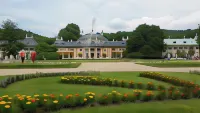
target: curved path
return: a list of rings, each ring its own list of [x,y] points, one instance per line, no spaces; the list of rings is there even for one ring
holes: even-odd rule
[[[136,64],[132,62],[100,62],[96,63],[96,62],[94,63],[83,63],[77,68],[69,68],[45,69],[0,69],[0,76],[3,75],[9,75],[24,74],[40,72],[48,73],[51,72],[58,72],[81,71],[100,71],[104,72],[121,71],[151,71],[168,72],[189,72],[191,70],[199,70],[200,72],[200,68],[199,67],[189,68],[163,68],[153,67]]]

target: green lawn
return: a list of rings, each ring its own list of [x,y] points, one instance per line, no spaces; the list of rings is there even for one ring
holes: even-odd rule
[[[55,94],[57,95],[61,93],[65,95],[68,94],[74,94],[76,93],[83,94],[87,92],[93,92],[97,94],[101,94],[108,93],[114,90],[123,93],[129,93],[133,92],[133,89],[123,88],[112,87],[100,86],[78,85],[74,85],[66,84],[59,83],[60,79],[60,77],[50,77],[46,78],[36,78],[34,79],[17,82],[8,86],[7,88],[0,88],[0,95],[8,94],[8,95],[12,96],[16,94],[23,94],[27,95],[40,94]],[[90,107],[73,110],[65,109],[55,113],[95,113],[93,112],[102,113],[123,113],[121,112],[128,113],[199,113],[200,109],[199,106],[200,100],[196,99],[193,99],[189,100],[180,100],[176,101],[176,100],[157,102],[150,102],[144,103],[130,104],[114,105],[103,107],[97,106],[92,108]],[[101,75],[102,77],[119,79],[120,80],[125,80],[129,81],[132,80],[135,82],[144,82],[142,83],[152,82],[156,84],[156,85],[161,84],[167,86],[167,87],[172,85],[166,83],[146,78],[138,77],[139,72],[102,72]],[[185,80],[196,81],[200,81],[200,76],[198,75],[191,74],[187,73],[175,73],[161,72],[166,75],[178,77]],[[143,89],[143,93],[147,92]],[[4,77],[0,77],[1,80]]]
[[[1,94],[5,94],[14,95],[18,93],[23,94],[29,94],[40,93],[38,94],[49,93],[59,94],[61,93],[65,94],[74,93],[84,93],[88,91],[98,93],[105,93],[115,90],[122,92],[130,92],[130,89],[122,88],[109,87],[99,86],[78,85],[74,85],[64,84],[59,83],[60,79],[60,77],[50,77],[46,78],[36,78],[34,79],[17,82],[13,84],[10,85],[6,88],[5,89],[1,88],[0,89]],[[135,82],[140,82],[145,83],[152,82],[157,85],[162,84],[160,85],[164,85],[167,87],[171,86],[171,84],[166,83],[150,79],[141,77],[138,77],[139,72],[102,72],[101,75],[102,77],[109,78],[113,78],[121,80],[125,80],[129,81],[132,80]],[[200,76],[198,75],[191,74],[187,73],[163,73],[170,76],[175,76],[181,78],[185,80],[195,81],[199,83],[200,79]],[[4,77],[0,77],[1,80]]]
[[[195,61],[197,62],[191,61],[163,61],[165,62],[159,61],[161,62],[148,62],[136,63],[138,64],[150,66],[155,67],[200,67],[200,61]]]
[[[73,110],[66,110],[64,109],[55,113],[198,113],[200,112],[200,108],[199,106],[200,100],[196,99],[192,99],[190,100],[176,100],[172,101],[154,102],[143,103],[131,104],[127,104],[117,105],[106,107],[101,107],[85,108]]]

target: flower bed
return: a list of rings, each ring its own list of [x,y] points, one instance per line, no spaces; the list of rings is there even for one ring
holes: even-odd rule
[[[9,76],[4,79],[0,81],[0,87],[5,88],[10,84],[15,83],[15,82],[29,79],[44,77],[51,77],[62,76],[77,75],[88,76],[92,76],[96,75],[94,76],[100,75],[100,72],[92,71],[83,71],[79,72],[68,72],[52,73],[43,73],[29,74],[19,75]]]
[[[0,113],[15,113],[12,108],[13,106],[18,107],[20,108],[23,113],[37,113],[38,111],[43,112],[48,112],[57,111],[61,109],[68,108],[72,108],[88,106],[105,105],[113,104],[117,104],[129,102],[143,102],[155,100],[159,100],[172,99],[172,100],[185,99],[185,94],[178,90],[171,88],[167,90],[161,90],[156,93],[152,91],[146,91],[148,92],[144,93],[143,94],[141,90],[133,90],[133,92],[129,93],[125,93],[123,94],[119,92],[115,91],[105,94],[96,94],[92,92],[88,92],[84,94],[80,95],[81,94],[69,94],[64,96],[63,94],[58,95],[50,94],[44,94],[40,95],[36,94],[32,96],[26,95],[22,95],[18,94],[13,97],[10,97],[7,95],[0,97]],[[196,89],[192,92],[192,97],[200,97],[200,88]]]
[[[159,73],[153,72],[143,72],[138,76],[143,77],[153,79],[166,82],[177,86],[188,87],[200,87],[198,84],[195,84],[192,82],[180,79],[176,77],[167,76]]]
[[[109,86],[120,87],[125,88],[129,88],[142,89],[153,90],[160,89],[160,87],[164,89],[165,89],[165,86],[161,85],[160,84],[157,88],[152,82],[149,82],[146,84],[140,82],[136,83],[132,82],[134,81],[129,81],[119,80],[107,78],[103,78],[96,76],[63,76],[65,77],[61,77],[61,83],[72,84],[77,84],[92,85]]]

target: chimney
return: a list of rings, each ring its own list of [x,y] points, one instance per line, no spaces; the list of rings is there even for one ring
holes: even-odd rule
[[[62,36],[61,39],[62,40],[63,40]]]
[[[71,41],[72,43],[72,38]]]
[[[69,43],[69,40],[68,41]]]
[[[184,38],[185,40],[185,35]]]
[[[129,39],[128,35],[127,37],[127,41]]]
[[[27,38],[27,33],[26,36],[25,38]]]
[[[125,40],[123,36],[122,39],[123,42]]]
[[[114,43],[114,38],[113,41]]]

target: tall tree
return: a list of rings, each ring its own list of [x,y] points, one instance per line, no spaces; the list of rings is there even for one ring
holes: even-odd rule
[[[65,41],[70,40],[74,40],[75,41],[80,38],[80,30],[79,26],[73,23],[69,24],[64,28],[59,31],[58,35],[59,37],[63,37],[64,42]]]
[[[7,54],[7,55],[11,55],[11,54],[15,56],[16,55],[19,53],[17,52],[24,48],[25,45],[17,41],[17,40],[21,39],[17,32],[18,26],[17,28],[17,23],[14,22],[8,19],[8,20],[2,22],[2,29],[1,38],[2,40],[6,40],[8,42],[6,43],[5,43],[1,45],[0,45]]]
[[[162,56],[162,51],[164,50],[165,46],[163,40],[164,42],[164,33],[160,28],[159,26],[151,25],[151,26],[146,24],[142,24],[137,27],[133,34],[133,38],[130,38],[127,42],[127,52],[128,54],[140,51],[141,54],[142,52],[142,56],[146,58],[161,58]]]
[[[197,42],[199,46],[199,58],[200,56],[200,24],[198,24],[199,28],[198,26],[198,37]]]

